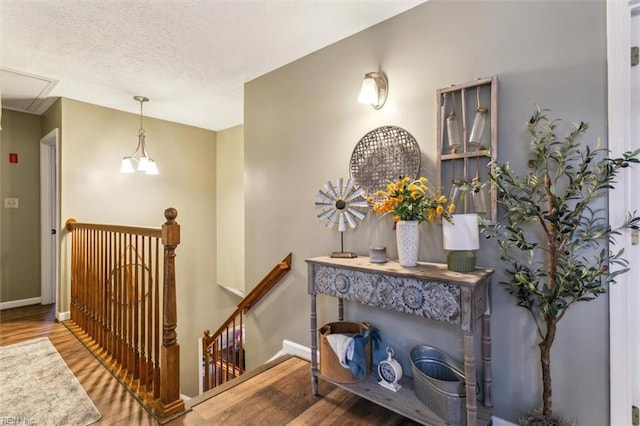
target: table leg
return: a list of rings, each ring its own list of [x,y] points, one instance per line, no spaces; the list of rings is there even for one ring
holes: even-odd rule
[[[318,395],[318,382],[317,373],[318,369],[317,350],[317,321],[316,298],[316,294],[312,292],[311,297],[311,313],[310,317],[311,339],[311,381],[312,391],[313,395]]]
[[[464,371],[465,369],[466,395],[467,426],[476,426],[477,412],[476,389],[476,374],[474,348],[474,338],[473,331],[463,331]]]
[[[477,416],[476,383],[476,371],[475,356],[474,333],[474,319],[472,316],[472,306],[474,299],[472,290],[468,288],[461,288],[461,328],[463,336],[464,367],[466,387],[467,426],[476,426]]]
[[[493,407],[492,396],[492,381],[491,358],[492,357],[491,350],[490,319],[490,314],[485,313],[482,318],[482,349],[483,371],[483,405],[486,407]]]

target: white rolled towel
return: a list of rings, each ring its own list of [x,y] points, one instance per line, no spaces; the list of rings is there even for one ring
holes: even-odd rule
[[[345,368],[349,368],[347,361],[353,359],[354,349],[354,340],[352,335],[338,334],[329,334],[327,337],[328,342],[338,358],[341,365]]]

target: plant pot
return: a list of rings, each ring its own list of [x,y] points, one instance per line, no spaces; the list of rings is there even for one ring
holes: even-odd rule
[[[417,266],[419,247],[419,221],[415,220],[411,221],[402,221],[402,220],[396,223],[396,236],[399,262],[401,266],[408,267],[413,267]]]

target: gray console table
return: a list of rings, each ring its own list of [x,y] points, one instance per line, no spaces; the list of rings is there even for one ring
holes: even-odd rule
[[[377,385],[374,368],[368,380],[346,384],[333,382],[320,374],[318,368],[317,350],[318,346],[316,296],[322,294],[338,298],[338,318],[343,321],[343,300],[348,300],[384,309],[402,312],[456,325],[461,329],[467,395],[476,395],[476,365],[474,345],[474,331],[476,321],[481,318],[483,377],[483,404],[479,407],[475,398],[469,396],[466,401],[467,425],[488,424],[491,418],[491,388],[490,281],[493,270],[477,268],[471,273],[450,272],[444,264],[420,262],[416,268],[406,268],[391,260],[382,264],[370,263],[368,257],[360,257],[349,259],[318,257],[305,260],[308,264],[308,289],[311,299],[311,377],[313,394],[318,395],[318,377],[326,380],[411,419],[429,425],[446,424],[415,396],[412,379],[405,377],[400,381],[402,387],[396,394]]]

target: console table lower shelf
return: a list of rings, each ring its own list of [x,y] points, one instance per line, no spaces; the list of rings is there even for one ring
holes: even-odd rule
[[[403,387],[396,392],[393,392],[385,389],[378,385],[376,375],[373,371],[377,370],[375,364],[372,368],[372,373],[365,379],[361,381],[353,383],[339,383],[325,377],[318,372],[311,372],[315,377],[323,380],[399,414],[412,420],[423,424],[437,426],[450,424],[443,420],[421,401],[415,395],[413,380],[411,377],[403,376],[399,383]],[[492,416],[492,409],[485,407],[478,403],[477,424],[482,426],[490,424]]]

